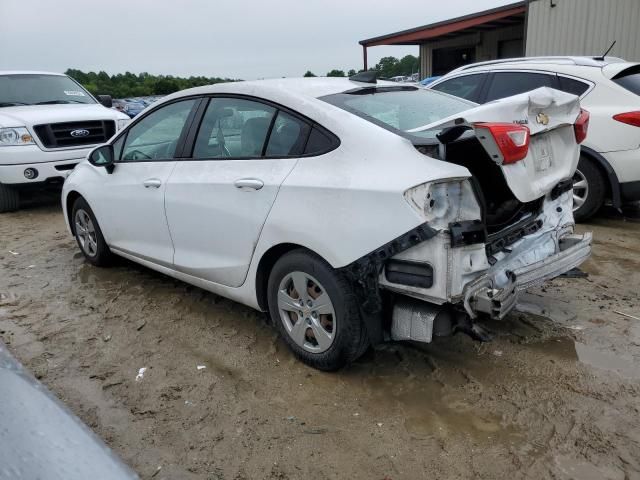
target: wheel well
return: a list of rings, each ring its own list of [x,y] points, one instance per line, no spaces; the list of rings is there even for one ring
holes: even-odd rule
[[[71,191],[67,196],[66,201],[66,207],[67,217],[71,231],[75,234],[72,218],[72,209],[74,204],[77,199],[83,197],[79,193],[75,191]]]
[[[269,277],[275,263],[285,254],[293,250],[300,249],[311,251],[300,245],[289,243],[284,243],[273,246],[265,252],[259,262],[256,274],[256,294],[259,307],[264,311],[268,311],[267,290]]]
[[[583,146],[581,149],[581,156],[591,161],[602,175],[605,181],[605,198],[611,200],[615,208],[619,208],[621,200],[620,199],[620,190],[618,177],[613,169],[603,157],[591,149]]]

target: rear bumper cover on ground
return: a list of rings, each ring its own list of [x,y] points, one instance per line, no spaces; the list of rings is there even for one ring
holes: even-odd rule
[[[578,266],[590,256],[591,252],[592,234],[588,232],[582,235],[573,234],[565,236],[559,241],[559,252],[532,264],[520,267],[508,272],[508,282],[500,288],[494,288],[492,276],[483,275],[467,285],[464,290],[463,301],[464,308],[471,317],[475,318],[479,312],[489,314],[492,318],[500,319],[507,315],[516,305],[519,293],[531,287],[542,283]]]

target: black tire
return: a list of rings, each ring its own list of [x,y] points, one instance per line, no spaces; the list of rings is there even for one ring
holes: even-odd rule
[[[582,189],[574,189],[574,195],[582,195],[587,194],[583,204],[573,212],[576,222],[581,222],[587,220],[597,213],[604,203],[606,188],[605,180],[601,171],[589,157],[581,156],[578,165],[576,173],[574,176],[574,186],[578,180],[585,179],[588,187],[586,191]]]
[[[19,194],[17,190],[13,188],[6,185],[0,184],[0,213],[3,213],[15,211],[19,209]]]
[[[297,249],[284,255],[275,264],[269,276],[267,295],[270,315],[283,338],[296,357],[311,367],[325,371],[335,371],[353,362],[363,354],[370,345],[366,329],[360,315],[359,304],[351,284],[342,273],[334,269],[320,257],[303,249]],[[292,272],[301,272],[317,279],[331,300],[335,314],[335,328],[333,341],[326,351],[315,353],[307,351],[294,340],[287,330],[278,305],[278,293],[281,282]]]
[[[100,227],[94,214],[90,207],[84,198],[80,197],[74,203],[71,216],[71,221],[72,229],[78,245],[85,258],[93,265],[102,267],[112,265],[114,256],[107,245],[102,233]],[[77,231],[76,220],[79,212],[85,212],[89,217],[94,228],[95,238],[95,251],[85,247]]]

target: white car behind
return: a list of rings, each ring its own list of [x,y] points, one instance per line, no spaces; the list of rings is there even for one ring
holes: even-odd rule
[[[430,84],[427,88],[451,94],[479,103],[484,103],[542,87],[551,87],[581,96],[581,104],[590,114],[590,134],[582,145],[580,162],[574,178],[574,213],[577,220],[585,220],[595,214],[608,198],[616,209],[624,203],[640,200],[640,63],[634,63],[611,57],[530,57],[509,59],[466,65],[451,72]]]
[[[480,107],[460,99],[408,85],[379,83],[366,74],[350,79],[288,79],[220,84],[178,92],[155,104],[104,146],[98,147],[66,179],[62,199],[65,218],[87,260],[96,265],[107,265],[115,254],[268,313],[297,357],[318,369],[333,370],[357,359],[369,345],[382,341],[388,333],[393,339],[429,342],[433,336],[462,330],[480,339],[485,334],[474,320],[481,313],[500,320],[514,307],[520,291],[577,266],[590,255],[591,234],[573,234],[571,183],[589,118],[581,109],[577,97],[547,88]]]

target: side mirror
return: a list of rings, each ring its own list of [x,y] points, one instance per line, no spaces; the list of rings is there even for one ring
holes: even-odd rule
[[[97,95],[96,99],[100,102],[99,103],[108,108],[112,108],[113,104],[111,95]]]
[[[99,167],[105,167],[108,173],[112,173],[114,168],[114,150],[112,145],[108,144],[104,144],[93,149],[90,153],[88,157],[88,161],[94,166]]]

